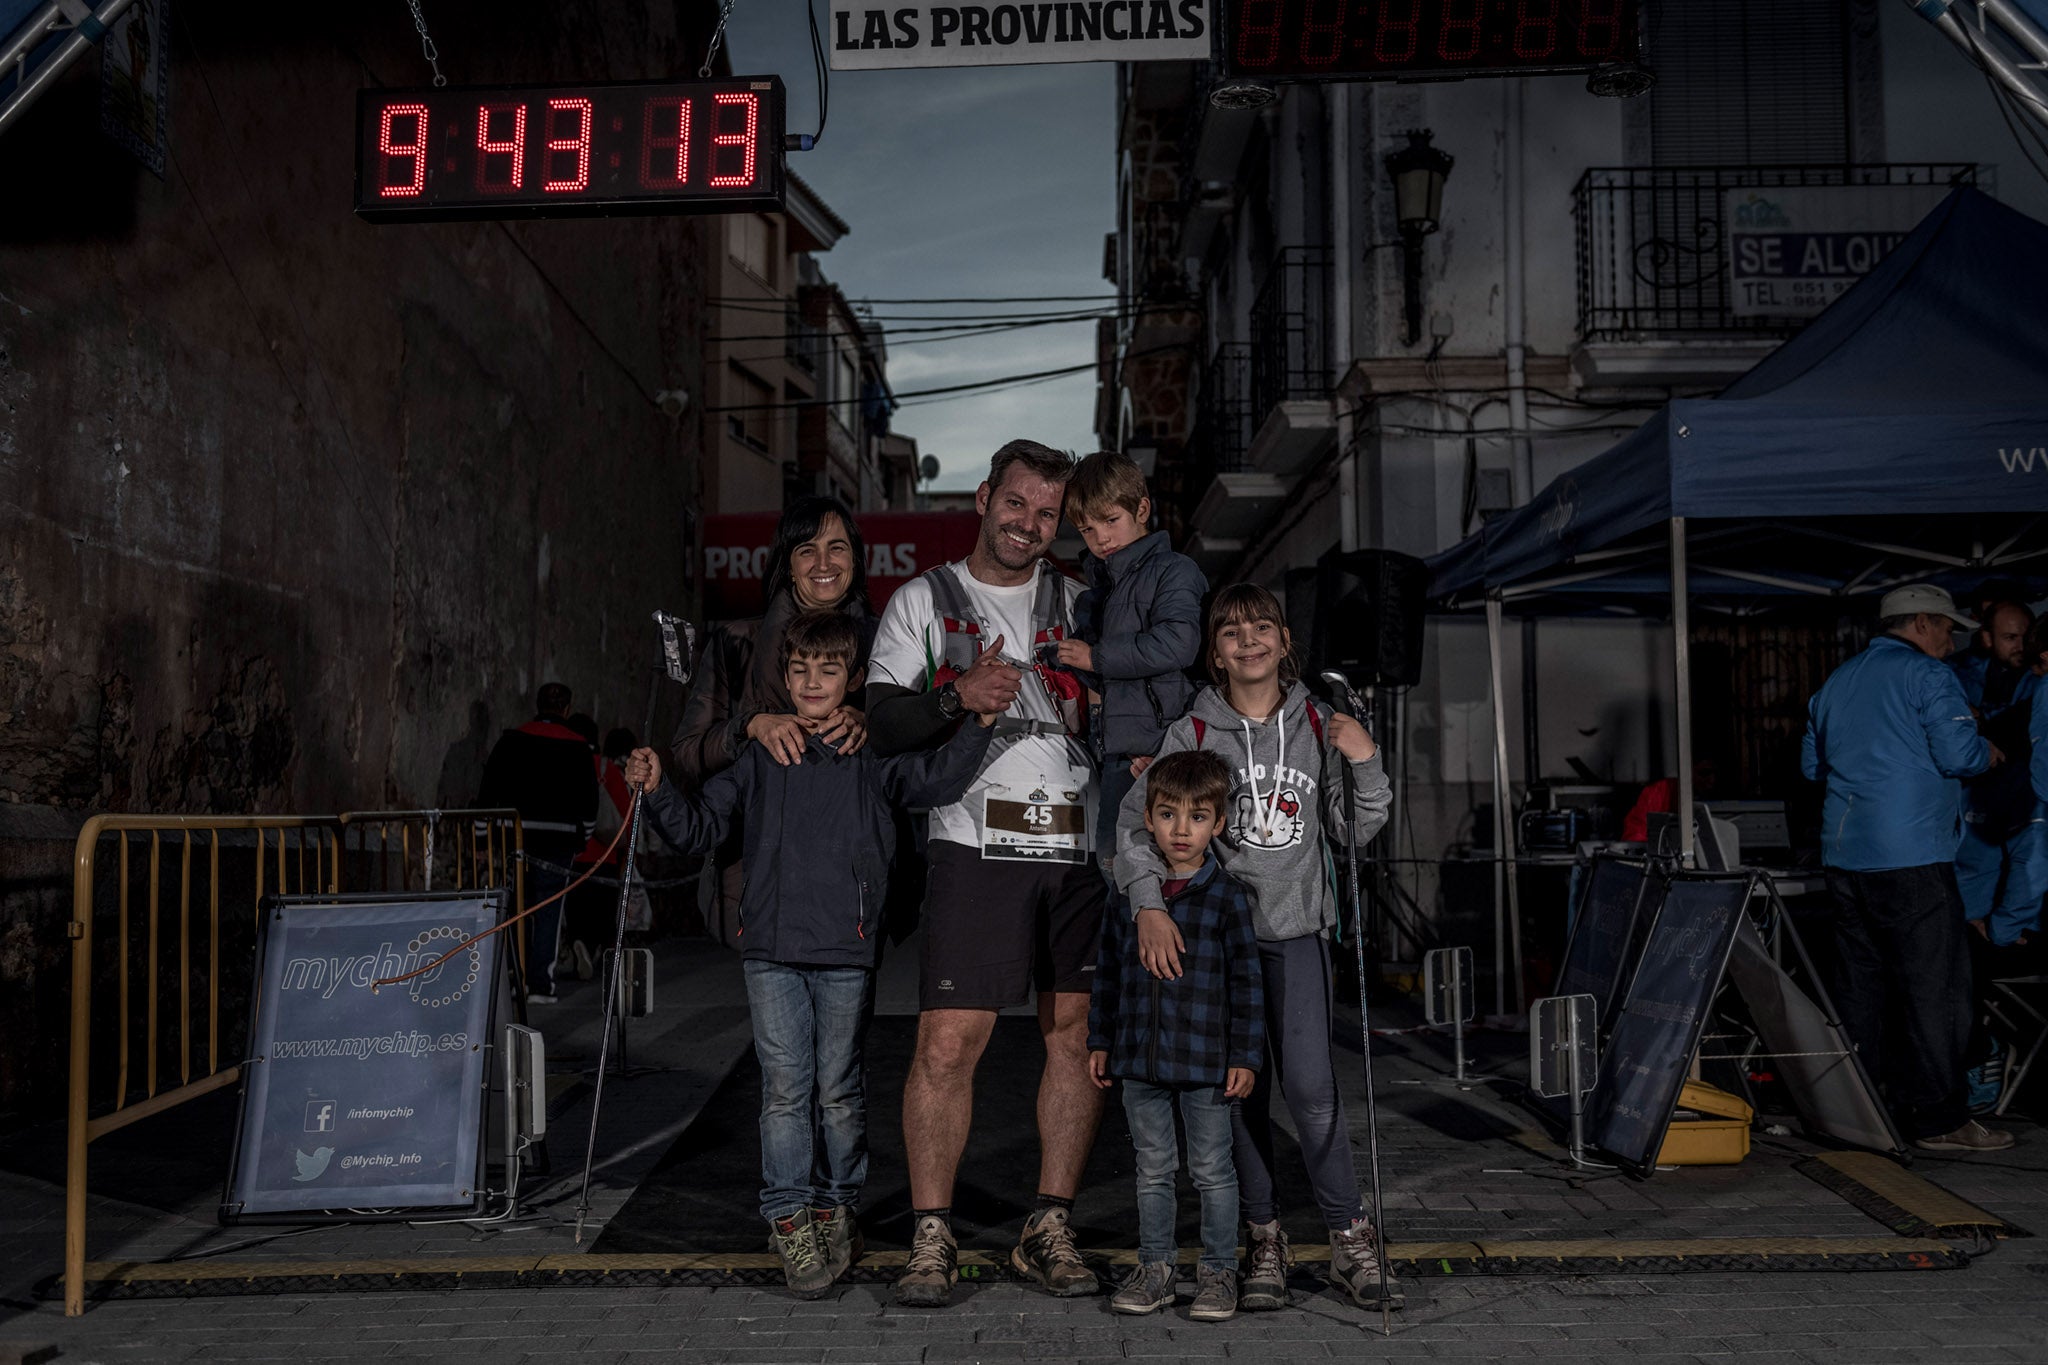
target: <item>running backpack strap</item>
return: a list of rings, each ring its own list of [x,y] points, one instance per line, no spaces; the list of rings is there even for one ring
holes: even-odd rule
[[[1064,576],[1047,562],[1042,561],[1039,567],[1032,612],[1033,641],[1026,654],[1060,717],[1062,730],[1071,736],[1084,733],[1087,719],[1086,694],[1080,680],[1064,668],[1048,667],[1043,661],[1043,651],[1069,636],[1072,627],[1067,608]]]
[[[957,678],[971,667],[980,650],[982,629],[964,590],[949,565],[939,565],[919,575],[930,589],[942,632],[942,643],[936,658],[931,657],[928,644],[927,687],[933,689]]]

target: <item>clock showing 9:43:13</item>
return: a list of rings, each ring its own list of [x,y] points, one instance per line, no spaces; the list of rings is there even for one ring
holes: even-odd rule
[[[358,98],[355,210],[372,222],[780,210],[784,195],[784,89],[773,76],[691,81],[361,91]]]
[[[1237,0],[1226,5],[1222,43],[1226,75],[1291,79],[1442,79],[1468,76],[1578,71],[1639,58],[1641,0]]]

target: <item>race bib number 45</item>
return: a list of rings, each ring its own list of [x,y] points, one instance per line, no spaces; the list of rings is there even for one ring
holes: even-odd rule
[[[1085,864],[1090,858],[1087,810],[1080,791],[1034,788],[1016,799],[992,793],[984,799],[984,859]]]

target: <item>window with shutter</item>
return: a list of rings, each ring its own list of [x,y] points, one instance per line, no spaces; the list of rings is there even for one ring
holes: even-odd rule
[[[1847,20],[1842,0],[1685,0],[1656,6],[1652,14],[1652,50],[1657,82],[1651,95],[1652,157],[1657,166],[1843,164],[1850,158],[1846,72]]]

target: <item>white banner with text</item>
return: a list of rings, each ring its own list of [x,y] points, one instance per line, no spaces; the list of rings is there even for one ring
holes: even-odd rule
[[[1207,60],[1211,54],[1211,0],[1053,0],[1047,3],[920,5],[915,6],[834,4],[830,39],[833,70],[1152,60]]]

